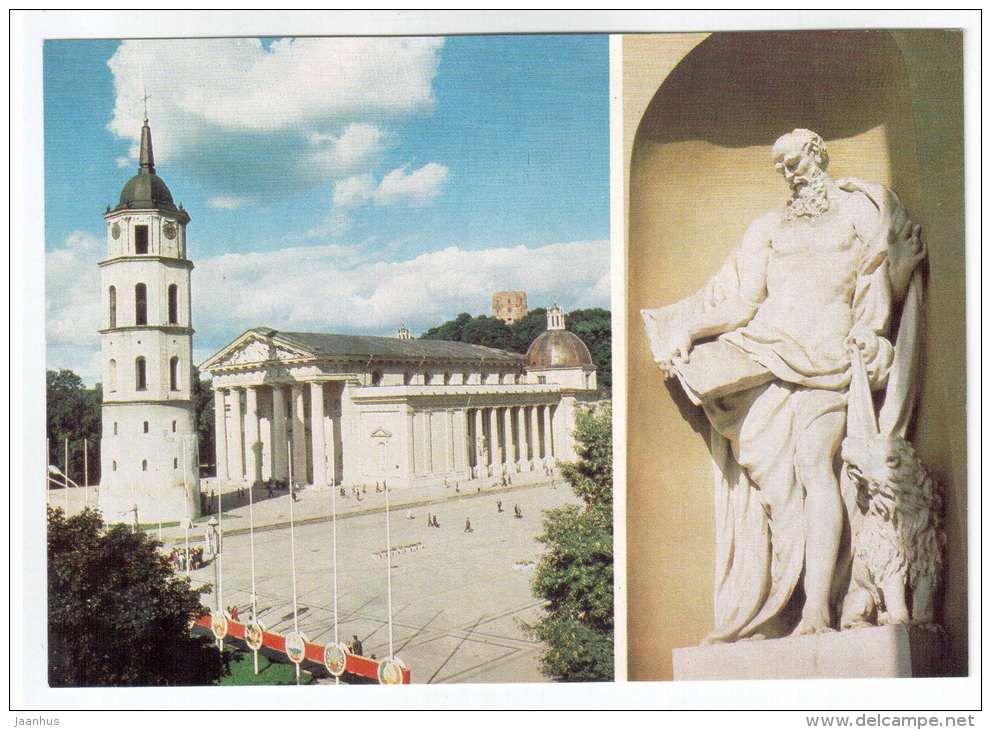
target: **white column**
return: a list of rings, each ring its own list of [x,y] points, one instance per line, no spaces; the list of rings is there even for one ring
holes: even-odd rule
[[[307,442],[305,430],[305,403],[303,386],[299,383],[293,383],[291,387],[292,397],[292,446],[293,472],[294,482],[307,484]]]
[[[532,469],[541,456],[541,451],[540,434],[538,417],[539,415],[538,406],[534,405],[529,407],[530,437],[530,461]]]
[[[246,390],[245,407],[245,454],[247,462],[246,477],[249,484],[253,484],[261,480],[262,447],[260,435],[258,409],[257,386],[248,386]]]
[[[259,437],[262,447],[261,470],[259,476],[260,480],[266,480],[274,477],[273,430],[273,420],[271,408],[271,397],[268,398],[269,406],[265,413],[259,415]],[[266,392],[260,390],[257,395],[261,395]]]
[[[544,406],[544,423],[545,445],[545,456],[550,457],[554,457],[553,435],[551,405],[549,404]]]
[[[506,465],[508,471],[510,471],[515,459],[513,440],[512,421],[512,409],[506,406],[502,411],[503,420],[504,452],[503,460]]]
[[[241,394],[242,388],[231,388],[229,392],[230,418],[231,428],[228,459],[230,479],[234,481],[243,481],[244,477],[243,450],[243,434],[241,404]]]
[[[432,414],[429,410],[422,413],[424,426],[423,431],[424,472],[427,474],[433,474],[433,449],[434,445],[432,439]]]
[[[474,409],[474,430],[473,445],[475,456],[476,477],[481,477],[485,467],[484,458],[484,430],[483,413],[481,407]]]
[[[341,403],[341,452],[342,480],[344,484],[353,484],[357,482],[359,467],[358,444],[358,413],[353,401],[353,395],[355,387],[352,383],[346,383],[342,390]]]
[[[215,444],[216,478],[223,480],[229,479],[227,455],[226,414],[225,405],[225,394],[224,389],[214,389],[215,425]]]
[[[446,467],[447,472],[453,472],[456,468],[455,410],[447,409],[445,413],[445,431],[446,439],[445,446],[447,454]]]
[[[462,419],[464,432],[462,441],[463,459],[463,467],[470,477],[471,471],[471,454],[473,450],[471,440],[471,429],[470,425],[472,417],[470,409],[465,408]]]
[[[287,424],[286,394],[283,386],[277,384],[272,387],[273,403],[273,428],[272,432],[273,444],[273,475],[275,479],[284,480],[288,478],[288,465],[287,442],[288,435]]]
[[[325,432],[324,399],[324,382],[310,382],[312,459],[313,467],[313,481],[314,485],[322,486],[328,483]]]
[[[519,441],[519,420],[517,407],[511,407],[507,409],[508,418],[507,418],[510,449],[510,463],[514,471],[519,471],[520,454]]]
[[[337,439],[335,419],[335,413],[334,400],[332,397],[330,411],[325,413],[324,420],[324,437],[326,460],[326,476],[328,484],[333,484],[337,477],[337,448],[336,450]]]
[[[491,475],[498,458],[498,426],[496,408],[490,408],[485,410],[487,414],[486,419],[488,423],[489,429],[488,437],[487,441],[489,458],[487,463],[490,468],[487,473]]]
[[[409,482],[412,482],[415,472],[415,445],[414,412],[412,408],[409,408],[406,415],[406,433],[407,459],[407,474]]]

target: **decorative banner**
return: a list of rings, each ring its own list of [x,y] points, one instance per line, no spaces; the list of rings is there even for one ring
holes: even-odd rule
[[[348,653],[350,653],[345,644],[341,643],[326,645],[324,653],[324,664],[332,676],[339,677],[345,673]]]
[[[404,663],[397,657],[392,659],[384,659],[378,663],[378,679],[380,684],[387,685],[403,684],[403,670],[406,668]]]
[[[285,637],[285,649],[288,657],[294,664],[301,664],[305,657],[305,639],[301,633],[294,631],[289,633]]]
[[[245,641],[249,648],[257,652],[262,646],[263,642],[263,628],[259,622],[253,622],[245,625]]]
[[[222,639],[227,635],[229,626],[227,618],[222,614],[211,614],[211,627],[214,635],[218,640]]]

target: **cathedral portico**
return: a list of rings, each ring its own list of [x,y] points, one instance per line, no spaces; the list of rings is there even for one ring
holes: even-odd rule
[[[319,485],[362,484],[381,481],[400,487],[449,480],[507,476],[551,467],[559,456],[555,441],[570,440],[570,430],[554,422],[562,396],[574,396],[556,383],[527,382],[523,356],[463,343],[369,337],[278,332],[261,327],[247,332],[200,366],[212,374],[214,391],[218,402],[228,405],[217,425],[218,440],[226,435],[226,451],[218,449],[217,475],[230,481],[252,483],[271,478],[286,480],[291,458],[294,482]],[[245,463],[238,461],[239,454],[256,455]],[[585,392],[586,400],[594,400],[595,392]]]

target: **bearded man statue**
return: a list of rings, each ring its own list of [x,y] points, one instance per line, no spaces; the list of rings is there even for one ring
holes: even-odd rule
[[[888,327],[925,252],[918,226],[913,225],[894,193],[882,186],[852,179],[834,180],[827,175],[828,153],[821,136],[809,130],[796,129],[775,141],[772,161],[792,191],[785,207],[763,214],[749,226],[738,248],[702,290],[675,305],[643,312],[654,358],[667,377],[677,378],[691,401],[701,407],[710,424],[710,450],[716,466],[716,625],[707,642],[830,631],[839,625],[839,609],[849,578],[849,548],[841,549],[849,507],[841,493],[839,448],[847,433],[847,413],[853,363],[862,363],[869,390],[884,389],[896,355]],[[792,599],[805,594],[800,613]]]

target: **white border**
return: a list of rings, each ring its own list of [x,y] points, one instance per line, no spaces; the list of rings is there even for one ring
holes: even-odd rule
[[[980,670],[980,430],[979,322],[981,257],[979,248],[980,210],[979,123],[981,20],[974,12],[871,11],[782,9],[756,12],[698,11],[576,11],[344,12],[84,12],[15,13],[11,19],[11,323],[12,365],[11,514],[11,703],[22,717],[37,716],[40,708],[200,708],[433,707],[458,708],[744,707],[873,708],[903,711],[939,708],[957,712],[976,707],[979,676],[956,680],[711,683],[625,683],[585,685],[452,685],[402,688],[352,687],[333,693],[292,688],[48,690],[44,677],[45,601],[43,491],[29,490],[25,464],[43,464],[43,433],[44,363],[43,180],[41,41],[45,38],[142,36],[408,34],[536,32],[676,32],[730,30],[901,27],[956,27],[965,29],[966,153],[966,200],[968,240],[968,444],[970,492],[969,527],[971,654],[974,673]],[[806,726],[800,714],[757,714],[721,718],[735,726],[784,727]],[[623,211],[612,210],[613,283],[625,282]],[[615,411],[621,421],[625,406],[625,351],[614,346]],[[215,717],[143,714],[139,721],[151,728],[189,721],[204,724]],[[625,336],[626,289],[613,289],[614,342]],[[76,716],[60,713],[66,724],[96,720],[103,726],[131,725],[134,719],[125,715]],[[617,553],[625,541],[625,503],[617,499]],[[625,560],[617,559],[617,610],[624,606]],[[612,176],[613,197],[622,200],[622,159],[619,174]],[[620,466],[616,472],[617,495],[622,492],[625,477]],[[622,434],[616,443],[619,458],[626,443]],[[617,626],[626,622],[623,613],[617,611]]]

